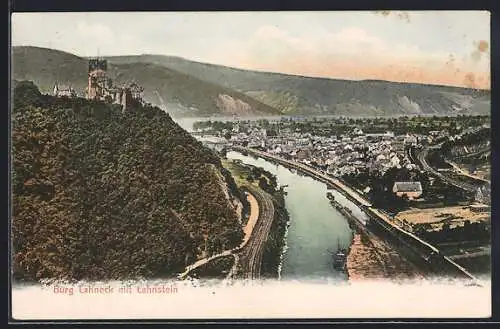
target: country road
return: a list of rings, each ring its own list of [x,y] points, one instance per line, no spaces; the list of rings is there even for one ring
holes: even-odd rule
[[[244,239],[240,247],[244,247],[250,238],[252,234],[254,228],[259,216],[259,205],[256,198],[250,193],[247,193],[247,201],[249,202],[250,206],[250,212],[248,221],[244,229],[244,235],[245,233]]]

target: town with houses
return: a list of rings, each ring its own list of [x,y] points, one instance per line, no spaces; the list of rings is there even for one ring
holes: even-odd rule
[[[267,136],[265,129],[259,129],[255,128],[248,133],[238,133],[237,125],[234,131],[235,135],[231,137],[231,141],[238,144],[247,143],[247,147],[261,147],[271,154],[275,154],[323,169],[329,174],[336,177],[340,177],[346,174],[353,173],[363,168],[383,172],[392,167],[405,167],[411,170],[415,168],[404,151],[404,146],[410,144],[416,145],[418,139],[415,135],[396,136],[391,132],[376,134],[366,134],[359,128],[355,128],[351,134],[325,137],[321,136],[315,136],[310,133],[293,132],[288,129],[283,129],[278,136]]]
[[[426,122],[427,130],[408,132],[404,127],[397,131],[373,129],[373,123],[369,119],[351,120],[344,118],[335,118],[315,120],[290,119],[204,122],[194,123],[194,134],[208,146],[223,154],[235,147],[239,150],[247,150],[253,154],[253,150],[266,157],[278,159],[307,168],[328,179],[336,180],[350,187],[360,196],[377,203],[378,210],[388,218],[391,225],[415,234],[440,247],[443,252],[470,268],[487,268],[485,255],[489,253],[490,244],[489,239],[491,192],[489,173],[490,139],[484,139],[490,128],[487,118],[461,118],[403,118],[397,123],[403,125],[414,120]],[[456,121],[461,123],[453,123],[454,129],[439,129],[440,125]],[[429,151],[439,155],[445,166],[428,155]],[[452,145],[452,150],[445,155],[441,148],[445,144]],[[393,119],[380,119],[377,124],[379,129]],[[385,189],[380,190],[380,184],[386,185]],[[470,141],[461,144],[461,139]],[[473,239],[475,243],[464,241]],[[329,127],[326,132],[322,127]]]
[[[218,138],[220,143],[207,143],[220,150],[224,143],[243,145],[250,148],[258,148],[268,153],[311,166],[333,177],[341,178],[346,175],[353,174],[365,171],[382,175],[391,168],[399,169],[404,168],[410,171],[415,171],[420,168],[410,157],[408,151],[409,147],[418,147],[422,145],[430,145],[437,141],[456,138],[445,129],[441,130],[432,130],[427,134],[406,133],[396,135],[392,130],[380,133],[365,133],[361,127],[355,127],[349,132],[328,136],[316,135],[310,132],[295,131],[289,127],[270,129],[271,133],[257,121],[240,122],[236,121],[219,131],[215,133],[213,137]],[[416,180],[411,182],[394,182],[393,191],[400,196],[406,194],[410,199],[418,198],[422,193],[422,184]],[[477,198],[485,202],[490,203],[489,195],[485,189],[480,187],[477,191]],[[198,133],[213,133],[212,128],[202,127]],[[225,140],[222,136],[230,136],[229,140]],[[479,128],[487,128],[487,125],[483,125]]]

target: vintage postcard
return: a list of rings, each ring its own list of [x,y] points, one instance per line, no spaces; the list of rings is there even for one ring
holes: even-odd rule
[[[299,11],[291,12],[20,12],[11,15],[11,282],[12,320],[185,319],[240,319],[487,318],[491,316],[491,258],[490,13],[486,11]]]

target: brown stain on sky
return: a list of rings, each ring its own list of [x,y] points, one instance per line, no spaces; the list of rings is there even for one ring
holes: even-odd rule
[[[474,73],[470,72],[471,73],[467,73],[464,78],[464,85],[468,87],[469,88],[477,88],[476,83],[476,78]]]
[[[408,12],[404,11],[395,11],[383,10],[381,11],[375,11],[375,13],[381,15],[385,17],[393,16],[406,22],[406,23],[410,23],[410,15]]]
[[[489,43],[488,42],[484,40],[480,40],[477,47],[478,51],[482,52],[486,52],[487,51],[489,47]]]
[[[453,54],[449,54],[448,59],[445,64],[445,65],[450,67],[454,67],[455,63],[455,56]]]
[[[487,41],[483,40],[478,40],[480,41],[474,42],[474,49],[472,53],[471,54],[471,58],[474,60],[472,61],[479,62],[481,59],[483,54],[487,54],[489,49],[489,44]]]

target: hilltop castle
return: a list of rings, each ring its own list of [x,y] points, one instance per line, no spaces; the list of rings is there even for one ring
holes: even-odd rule
[[[88,99],[99,100],[121,105],[123,112],[127,110],[133,100],[143,103],[142,93],[144,89],[134,82],[126,86],[119,87],[114,85],[112,80],[107,73],[107,60],[98,58],[91,58],[88,62],[88,79],[87,86],[85,89],[86,98]],[[61,86],[56,80],[53,90],[53,95],[57,97],[77,97],[77,94],[75,90],[72,86]]]
[[[88,84],[86,90],[87,99],[94,99],[113,102],[111,103],[122,105],[124,111],[128,108],[132,100],[136,100],[142,103],[142,96],[143,88],[135,83],[133,83],[127,86],[121,87],[114,86],[111,78],[107,74],[107,59],[91,58],[88,63]]]

